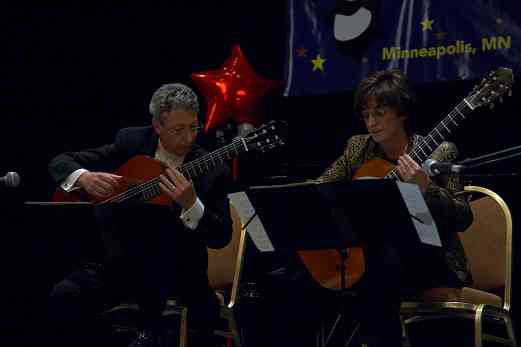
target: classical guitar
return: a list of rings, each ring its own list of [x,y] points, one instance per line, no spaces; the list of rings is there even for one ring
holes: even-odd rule
[[[421,165],[445,139],[451,135],[459,124],[475,109],[490,104],[506,92],[511,92],[511,87],[513,83],[513,77],[512,70],[505,68],[500,68],[488,74],[479,84],[477,84],[470,94],[465,98],[419,143],[408,152],[412,159]],[[345,282],[345,288],[349,288],[361,278],[365,270],[365,265],[363,253],[363,249],[358,247],[347,248],[348,259],[345,264],[346,269],[343,281],[340,271],[343,259],[338,249],[325,250],[299,251],[299,256],[314,279],[326,288],[336,290],[342,289],[341,284]],[[356,173],[354,178],[369,177],[401,180],[398,170],[390,162],[383,160],[372,160],[364,164]]]
[[[164,165],[151,157],[139,155],[132,158],[119,168],[115,173],[124,178],[120,188],[109,197],[104,199],[97,199],[89,195],[81,189],[67,192],[60,188],[55,193],[52,200],[58,202],[91,202],[97,205],[126,202],[143,202],[162,205],[171,205],[171,199],[161,192],[159,185],[159,176],[165,169]],[[247,136],[236,139],[227,145],[184,164],[179,170],[185,177],[192,179],[208,172],[219,164],[235,157],[244,152],[255,151],[265,152],[284,144],[284,135],[286,127],[286,123],[282,121],[273,121],[255,130]]]

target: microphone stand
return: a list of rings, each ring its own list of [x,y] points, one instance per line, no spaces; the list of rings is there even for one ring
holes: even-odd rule
[[[467,169],[473,168],[492,163],[516,157],[521,155],[521,144],[520,146],[516,146],[484,155],[473,158],[467,158],[457,164],[462,165]],[[494,158],[495,159],[486,160],[490,158]],[[512,153],[514,151],[518,152]]]
[[[460,162],[459,165],[463,165],[465,169],[475,168],[481,166],[490,164],[496,162],[516,157],[521,155],[521,146],[515,146],[509,148],[480,156],[473,158],[467,158]],[[516,173],[508,173],[482,174],[469,174],[465,173],[460,175],[466,179],[479,178],[493,178],[501,176],[506,178],[511,177],[516,177],[520,175],[519,171]]]

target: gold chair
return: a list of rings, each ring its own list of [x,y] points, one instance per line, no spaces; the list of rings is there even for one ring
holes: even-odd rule
[[[233,205],[230,205],[230,212],[233,223],[233,229],[232,238],[229,244],[225,247],[221,249],[208,249],[208,274],[210,285],[215,291],[219,299],[221,305],[220,310],[220,317],[227,321],[227,329],[223,331],[219,330],[215,331],[216,335],[231,339],[236,347],[241,347],[241,342],[236,320],[234,313],[234,307],[238,297],[238,293],[241,275],[247,234]],[[180,314],[180,330],[179,343],[180,347],[186,347],[188,342],[188,335],[187,308],[182,306],[177,305],[174,299],[168,300],[166,312],[170,310],[175,313]]]
[[[234,307],[237,300],[240,281],[247,234],[234,207],[230,203],[230,212],[233,223],[233,228],[232,239],[228,245],[221,249],[208,249],[208,275],[211,288],[215,290],[221,304],[220,311],[221,318],[226,320],[228,328],[224,331],[218,330],[215,334],[233,340],[235,347],[241,347],[240,337],[234,313]],[[189,347],[188,336],[189,327],[187,322],[188,310],[186,306],[178,304],[174,298],[167,299],[167,304],[163,316],[179,316],[179,347]],[[105,313],[105,314],[112,315],[123,312],[139,310],[135,303],[123,303]],[[127,326],[114,325],[115,328],[120,331],[131,331],[135,329]]]
[[[233,340],[235,347],[241,347],[241,342],[236,320],[234,313],[234,307],[237,301],[239,287],[241,276],[247,235],[246,231],[243,227],[240,218],[232,204],[231,207],[231,215],[233,223],[233,233],[231,242],[225,247],[221,249],[208,249],[208,274],[211,287],[216,291],[221,303],[220,312],[221,318],[226,320],[229,328],[225,331],[216,331],[216,335],[220,335]],[[222,294],[227,291],[227,295]],[[226,301],[225,297],[229,298]]]
[[[460,234],[461,239],[472,271],[474,282],[472,287],[456,288],[434,288],[426,291],[413,301],[402,302],[401,309],[405,343],[408,345],[406,326],[412,322],[451,317],[460,317],[474,319],[474,338],[476,347],[481,347],[483,341],[490,341],[516,347],[517,346],[510,313],[511,303],[512,245],[512,218],[508,206],[500,196],[491,190],[477,186],[465,186],[463,194],[471,194],[481,196],[470,203],[474,216],[474,222],[465,233]],[[507,338],[483,333],[483,326],[484,322],[505,324]]]

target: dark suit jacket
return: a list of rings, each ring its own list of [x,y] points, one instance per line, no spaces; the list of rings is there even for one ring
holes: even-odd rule
[[[207,279],[207,247],[216,248],[224,247],[231,240],[232,224],[229,212],[229,202],[226,194],[231,186],[231,177],[228,167],[224,164],[194,179],[194,185],[198,196],[205,206],[203,217],[195,230],[191,230],[183,225],[180,219],[181,208],[175,203],[168,209],[152,207],[148,204],[130,206],[114,207],[114,214],[119,218],[118,229],[125,229],[125,236],[134,235],[131,245],[138,254],[148,259],[157,258],[153,263],[172,268],[176,267],[181,273],[190,272],[192,277],[196,273]],[[120,129],[113,143],[96,148],[60,154],[50,161],[48,169],[55,182],[59,184],[74,171],[80,168],[85,168],[92,171],[114,172],[131,158],[137,155],[146,155],[154,158],[158,143],[158,137],[151,126]],[[208,152],[196,144],[185,159],[186,163]],[[174,262],[165,266],[164,262]]]

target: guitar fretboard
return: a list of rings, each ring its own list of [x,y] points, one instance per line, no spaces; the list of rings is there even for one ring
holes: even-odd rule
[[[444,141],[454,132],[456,128],[466,117],[473,109],[470,103],[464,98],[442,121],[437,124],[435,128],[408,152],[409,156],[420,165],[433,153],[440,144]],[[396,167],[395,167],[383,178],[401,180],[401,178]]]

